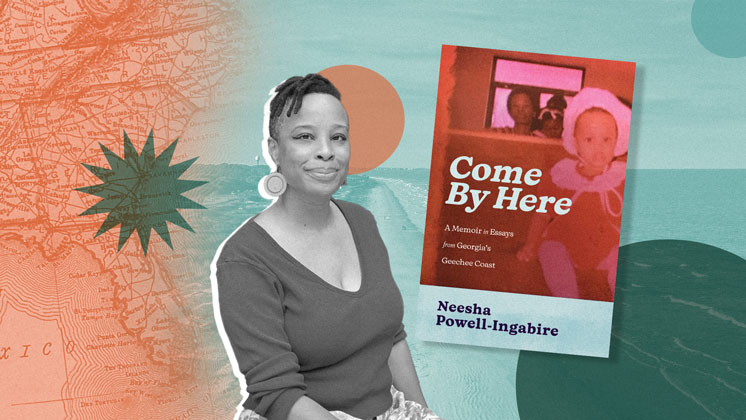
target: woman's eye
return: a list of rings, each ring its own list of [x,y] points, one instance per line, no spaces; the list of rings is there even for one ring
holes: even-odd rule
[[[338,134],[333,136],[332,135],[332,140],[341,141],[346,141],[347,139],[348,138],[344,135],[342,134]]]
[[[313,138],[313,136],[311,134],[307,133],[303,133],[293,137],[294,139],[303,140],[312,140]]]

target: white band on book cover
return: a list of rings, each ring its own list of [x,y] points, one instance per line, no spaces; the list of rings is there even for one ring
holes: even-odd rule
[[[421,285],[420,290],[417,323],[417,338],[423,340],[482,346],[497,347],[600,357],[608,357],[609,352],[611,324],[613,312],[613,302],[586,300],[435,286]]]

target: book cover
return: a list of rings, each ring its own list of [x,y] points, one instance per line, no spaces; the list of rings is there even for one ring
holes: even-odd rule
[[[635,63],[443,45],[442,49],[418,307],[418,337],[424,340],[603,357],[608,357],[634,82]]]

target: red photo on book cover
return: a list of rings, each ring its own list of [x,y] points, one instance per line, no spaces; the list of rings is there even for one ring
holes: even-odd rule
[[[627,62],[450,46],[443,46],[442,52],[421,277],[424,285],[613,302],[629,137],[635,63]]]

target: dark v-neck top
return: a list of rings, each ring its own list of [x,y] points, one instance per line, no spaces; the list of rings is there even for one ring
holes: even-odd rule
[[[285,420],[291,407],[302,395],[306,395],[330,411],[340,410],[359,418],[370,418],[388,409],[391,403],[390,388],[392,381],[388,360],[393,344],[404,338],[402,298],[392,276],[387,252],[372,214],[356,204],[334,200],[350,227],[359,259],[361,274],[361,286],[357,291],[345,291],[324,281],[288,253],[260,226],[251,219],[236,231],[224,244],[216,263],[216,275],[221,319],[240,370],[245,375],[249,396],[243,405],[272,420]]]

